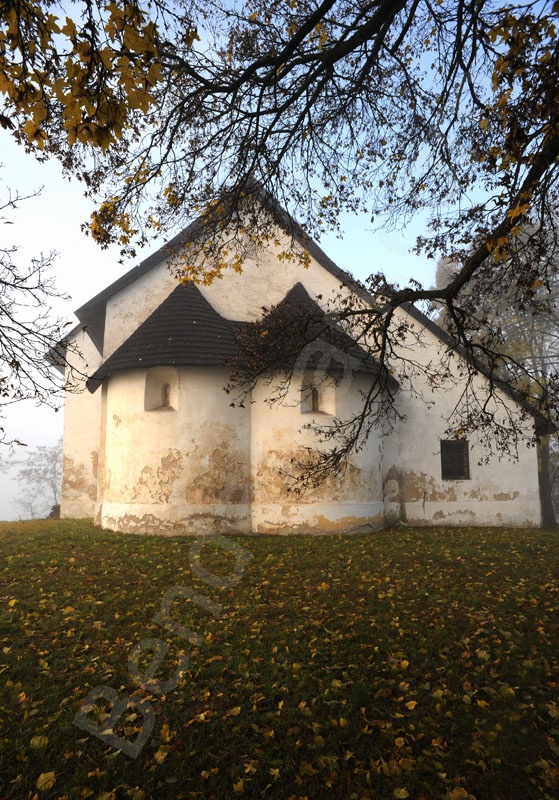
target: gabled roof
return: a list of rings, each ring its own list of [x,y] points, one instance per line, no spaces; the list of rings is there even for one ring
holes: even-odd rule
[[[161,304],[102,365],[89,379],[88,388],[94,392],[103,379],[118,371],[159,366],[225,366],[231,363],[237,351],[234,329],[236,323],[222,317],[204,297],[194,283],[179,284]]]
[[[89,334],[101,353],[103,349],[106,304],[109,299],[178,251],[184,243],[194,241],[204,232],[205,224],[201,217],[195,220],[164,245],[80,307],[75,312],[82,326],[87,326]],[[302,228],[271,194],[260,185],[256,192],[279,226],[291,234],[294,240],[309,253],[312,258],[343,284],[350,286],[356,291],[360,291],[359,284],[352,275],[335,264],[316,242],[307,235]]]
[[[79,308],[75,313],[81,324],[79,328],[87,331],[101,355],[103,350],[106,304],[111,297],[138,279],[179,249],[183,243],[195,240],[203,233],[205,222],[199,217],[163,246]],[[292,235],[293,239],[309,253],[314,260],[328,272],[366,301],[374,303],[376,298],[362,286],[351,274],[337,266],[314,240],[310,238],[294,219],[265,188],[257,185],[257,193],[262,201],[271,212],[277,223]],[[543,417],[509,384],[488,375],[487,370],[481,365],[475,364],[478,371],[494,382],[498,387],[535,418],[537,434],[542,435],[556,430],[555,426],[547,419]],[[442,328],[430,319],[411,303],[406,303],[401,307],[413,318],[443,343],[463,356],[463,348]],[[110,363],[116,353],[97,371],[102,372],[106,365]],[[228,320],[232,326],[236,324]]]

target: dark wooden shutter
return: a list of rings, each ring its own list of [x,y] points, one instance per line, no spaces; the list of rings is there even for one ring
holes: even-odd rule
[[[441,472],[443,480],[461,480],[470,478],[469,461],[469,446],[467,440],[441,440]]]

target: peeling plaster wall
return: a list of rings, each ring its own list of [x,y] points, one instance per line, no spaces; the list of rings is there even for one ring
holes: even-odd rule
[[[286,533],[371,530],[383,524],[382,481],[378,439],[372,439],[364,450],[353,458],[346,475],[300,496],[289,494],[285,471],[293,471],[291,459],[305,453],[304,446],[314,444],[312,432],[300,430],[304,424],[324,415],[302,414],[299,406],[300,392],[295,383],[284,405],[271,407],[264,402],[267,387],[262,387],[245,409],[229,407],[230,397],[223,392],[228,370],[184,368],[179,371],[177,408],[144,411],[145,370],[115,374],[108,383],[106,411],[106,447],[104,491],[98,502],[96,520],[104,527],[126,532],[181,533],[197,534],[242,531]],[[336,414],[344,416],[355,410],[359,397],[354,390],[365,388],[367,378],[354,375],[354,385],[336,399]]]
[[[64,450],[61,501],[61,518],[89,518],[94,516],[95,505],[97,494],[98,466],[100,450],[99,440],[102,412],[102,400],[100,391],[95,395],[89,394],[82,381],[79,392],[68,392],[65,398],[64,421]],[[89,373],[94,371],[101,363],[100,355],[87,334],[80,331],[75,337],[75,342],[83,357],[77,365],[80,370]]]
[[[205,533],[250,530],[250,494],[249,473],[250,409],[230,408],[230,398],[223,390],[228,374],[227,369],[209,368],[181,368],[178,372],[177,408],[162,408],[144,411],[146,371],[138,370],[119,373],[110,378],[107,392],[105,486],[97,508],[96,519],[101,526],[123,531]]]
[[[425,402],[409,393],[407,382],[403,380],[397,399],[398,408],[406,419],[399,426],[398,432],[385,440],[383,460],[385,512],[387,524],[401,521],[413,524],[540,526],[541,521],[536,450],[520,442],[517,461],[491,456],[488,463],[478,464],[489,454],[477,435],[469,435],[470,480],[441,480],[440,440],[446,438],[447,420],[460,397],[464,385],[449,386],[433,391],[422,387]],[[425,330],[422,337],[425,347],[414,347],[413,358],[425,366],[436,362],[443,347],[433,334]],[[487,379],[477,376],[476,385],[480,398],[487,390]],[[532,422],[528,419],[525,424],[527,442],[533,434]],[[502,395],[503,400],[517,415],[520,411],[510,399]],[[393,366],[398,374],[399,366],[396,361]],[[503,415],[505,411],[496,409],[498,414]]]
[[[304,377],[303,372],[294,379],[282,404],[270,405],[264,401],[270,387],[260,386],[253,392],[252,405],[251,473],[252,487],[252,529],[258,533],[280,533],[352,531],[369,530],[380,527],[383,521],[382,480],[379,455],[380,443],[377,437],[372,436],[361,452],[354,455],[344,477],[330,478],[317,488],[310,489],[300,495],[289,490],[293,484],[291,478],[296,472],[293,461],[305,459],[307,447],[316,447],[317,443],[312,431],[301,429],[314,420],[321,425],[332,422],[332,415],[317,413],[300,413],[300,387]],[[336,395],[336,417],[346,418],[357,409],[361,399],[357,392],[367,385],[365,376],[355,375],[350,385],[341,386]]]

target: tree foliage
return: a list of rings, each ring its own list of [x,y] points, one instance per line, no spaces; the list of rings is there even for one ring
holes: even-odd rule
[[[64,145],[93,144],[104,150],[119,140],[135,108],[147,111],[150,101],[150,87],[159,80],[160,66],[153,61],[156,24],[136,4],[88,3],[77,9],[77,18],[64,16],[63,4],[52,3],[17,2],[4,5],[0,46],[2,66],[0,87],[7,100],[3,119],[4,127],[16,128],[16,136],[41,150],[64,137]]]
[[[83,1],[67,11],[63,3],[17,0],[8,6],[0,32],[0,89],[7,99],[2,120],[29,149],[58,157],[101,201],[89,231],[102,246],[119,241],[124,253],[134,253],[136,245],[201,215],[205,228],[175,256],[178,277],[211,280],[227,269],[239,269],[255,245],[275,241],[274,210],[262,197],[276,196],[313,236],[338,228],[343,211],[367,212],[389,227],[404,226],[415,213],[426,212],[430,221],[416,248],[431,257],[449,257],[457,267],[447,284],[430,290],[414,284],[399,290],[377,272],[366,285],[386,301],[360,310],[364,328],[382,330],[375,355],[380,358],[396,350],[391,324],[398,306],[421,299],[446,308],[452,332],[473,366],[480,360],[492,368],[495,352],[472,329],[465,287],[473,281],[487,297],[498,297],[506,287],[517,309],[536,307],[555,270],[555,238],[550,239],[559,171],[559,2],[549,0],[503,3],[492,0],[322,0],[283,0],[144,2]],[[303,247],[283,255],[307,263]],[[547,413],[551,402],[549,394],[539,400]]]

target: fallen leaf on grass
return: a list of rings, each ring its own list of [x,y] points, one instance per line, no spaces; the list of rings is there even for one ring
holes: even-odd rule
[[[30,747],[33,749],[40,749],[46,747],[48,743],[48,737],[39,735],[33,737],[30,741]]]
[[[45,791],[53,787],[56,781],[56,777],[55,772],[48,772],[46,773],[42,773],[37,779],[36,784],[36,788],[41,791]]]
[[[164,746],[160,746],[156,752],[155,752],[153,757],[157,764],[162,764],[166,758],[169,752],[168,748]]]

